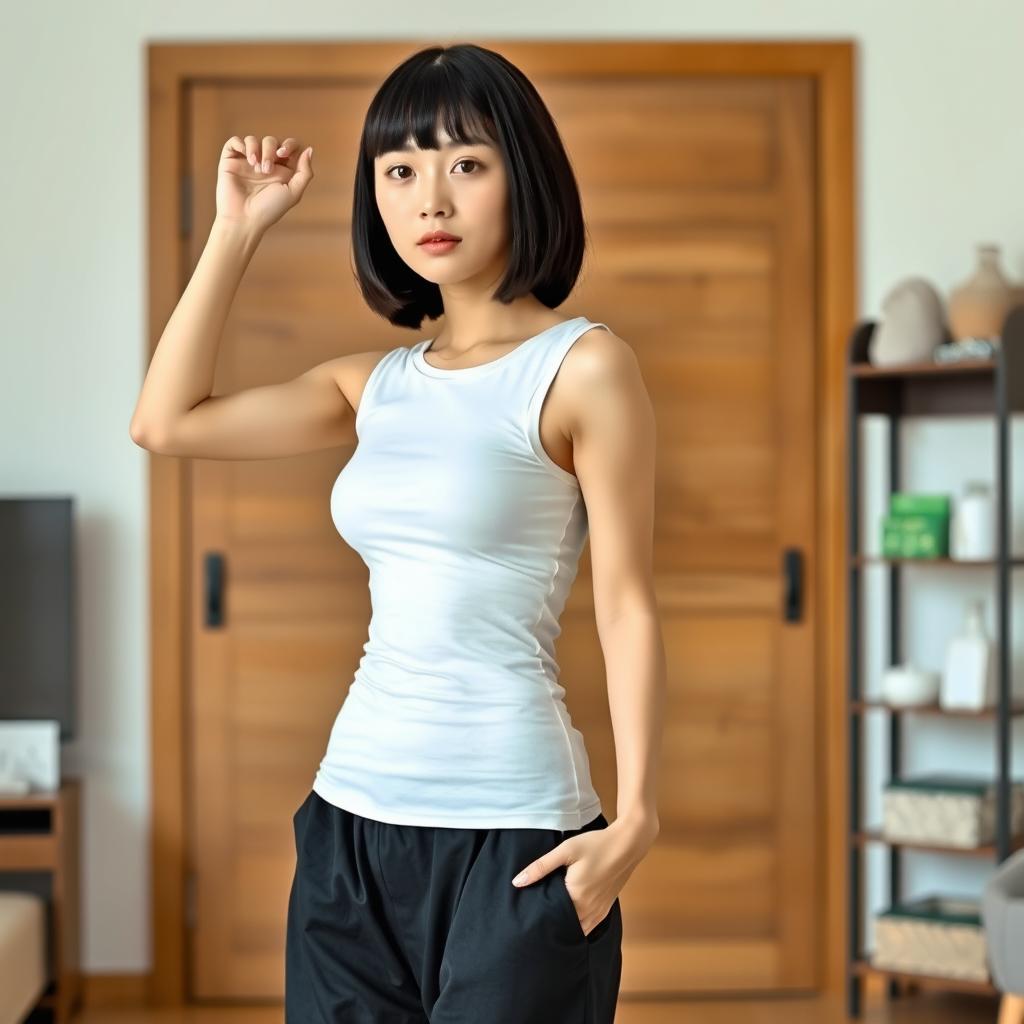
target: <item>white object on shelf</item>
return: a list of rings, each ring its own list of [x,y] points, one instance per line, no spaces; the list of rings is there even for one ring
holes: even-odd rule
[[[910,665],[890,666],[883,675],[882,684],[882,694],[885,701],[893,705],[908,706],[916,706],[934,704],[938,697],[940,688],[940,677],[938,673],[926,671]]]
[[[973,600],[968,605],[962,633],[952,639],[948,645],[942,682],[940,702],[943,708],[954,709],[981,710],[993,707],[997,702],[994,662],[994,645],[985,632],[982,600]]]
[[[956,560],[990,559],[996,557],[996,523],[994,499],[991,487],[986,482],[975,481],[967,483],[964,495],[955,503],[950,530],[950,557]]]
[[[883,314],[869,340],[867,353],[870,363],[876,366],[889,366],[930,360],[934,349],[945,340],[945,315],[942,297],[936,287],[928,279],[914,276],[902,279],[891,288],[882,301]]]
[[[26,781],[30,791],[54,792],[60,787],[60,723],[55,720],[24,720],[20,721],[0,721],[0,780],[13,780],[14,786]]]
[[[0,795],[5,796],[23,796],[29,793],[30,789],[30,783],[25,779],[12,776],[6,776],[0,775]]]

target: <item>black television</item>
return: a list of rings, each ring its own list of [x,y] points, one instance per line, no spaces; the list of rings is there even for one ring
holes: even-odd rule
[[[0,721],[58,720],[61,740],[74,739],[76,721],[75,575],[73,533],[73,497],[6,497],[0,497]]]

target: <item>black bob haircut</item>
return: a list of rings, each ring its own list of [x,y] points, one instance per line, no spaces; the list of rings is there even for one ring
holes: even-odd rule
[[[583,263],[586,230],[576,178],[553,119],[534,86],[519,69],[499,53],[469,43],[431,47],[413,54],[389,74],[370,103],[363,127],[354,184],[352,239],[355,276],[366,303],[394,325],[420,328],[424,317],[434,320],[445,312],[439,287],[416,273],[395,251],[376,204],[374,159],[386,152],[402,148],[411,137],[421,149],[439,149],[438,126],[459,144],[493,144],[503,156],[508,184],[509,249],[506,273],[492,297],[505,304],[530,293],[550,309],[559,306],[573,289]]]

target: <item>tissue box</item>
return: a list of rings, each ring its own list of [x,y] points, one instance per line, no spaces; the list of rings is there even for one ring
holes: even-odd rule
[[[884,788],[882,837],[891,842],[911,842],[960,848],[971,848],[994,842],[996,835],[996,784],[991,778],[956,774],[933,774],[892,780]],[[1011,782],[1010,816],[1011,834],[1016,835],[1024,829],[1024,784]]]
[[[871,956],[872,963],[879,968],[920,974],[985,982],[989,981],[987,949],[979,902],[933,895],[915,901],[894,905],[874,917],[875,949]]]

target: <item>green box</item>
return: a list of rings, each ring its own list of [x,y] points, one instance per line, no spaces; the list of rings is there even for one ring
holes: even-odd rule
[[[906,492],[894,492],[890,494],[889,507],[889,514],[894,516],[911,515],[950,516],[950,496],[945,494],[925,494]]]
[[[882,521],[882,556],[890,558],[916,558],[927,559],[949,556],[949,517],[939,515],[900,515],[884,517]]]

